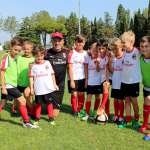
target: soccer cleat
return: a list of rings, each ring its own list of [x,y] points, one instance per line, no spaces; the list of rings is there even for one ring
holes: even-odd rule
[[[81,118],[82,121],[87,121],[89,117],[89,115],[87,115]]]
[[[150,128],[149,127],[145,125],[142,125],[139,129],[138,131],[142,133],[146,132],[144,131]]]
[[[117,125],[118,123],[118,128],[124,128],[126,125],[125,121],[123,120],[120,121],[119,119],[118,121]]]
[[[54,118],[49,118],[49,121],[50,125],[55,126],[56,124]]]
[[[140,127],[140,125],[138,121],[136,120],[132,120],[132,127],[135,129],[139,129]]]
[[[82,109],[78,114],[79,117],[82,118],[86,116],[86,112],[85,109]]]
[[[76,117],[78,117],[79,116],[80,118],[79,113],[77,112],[73,112],[73,116]]]
[[[33,124],[29,122],[27,123],[23,122],[23,127],[30,128],[39,128],[39,126],[35,125],[33,125]]]
[[[150,140],[150,136],[146,135],[145,135],[143,139],[146,141]]]

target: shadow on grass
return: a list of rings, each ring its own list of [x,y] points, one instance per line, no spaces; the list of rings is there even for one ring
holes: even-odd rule
[[[5,122],[15,125],[19,126],[17,125],[22,126],[22,124],[14,121],[12,120],[5,119],[1,118],[0,121],[1,122]]]
[[[62,104],[61,109],[60,111],[64,113],[66,113],[72,115],[72,110],[71,106],[66,104]]]

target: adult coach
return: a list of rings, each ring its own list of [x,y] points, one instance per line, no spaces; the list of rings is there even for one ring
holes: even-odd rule
[[[48,50],[46,54],[45,59],[50,61],[51,64],[55,73],[56,82],[57,86],[58,84],[59,90],[52,93],[52,100],[51,98],[53,105],[53,116],[55,119],[58,115],[60,110],[60,107],[62,103],[64,92],[65,85],[65,81],[67,65],[68,50],[64,48],[63,49],[64,43],[64,38],[62,34],[58,32],[56,32],[51,34],[51,39],[53,47]]]

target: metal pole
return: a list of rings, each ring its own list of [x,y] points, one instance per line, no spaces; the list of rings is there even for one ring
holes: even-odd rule
[[[81,34],[81,30],[80,19],[80,0],[78,0],[78,34]]]

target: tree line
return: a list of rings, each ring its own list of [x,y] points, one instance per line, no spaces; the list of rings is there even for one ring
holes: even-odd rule
[[[15,16],[9,16],[5,18],[0,17],[0,30],[3,30],[10,33],[11,37],[16,36],[20,36],[26,39],[30,40],[36,44],[43,43],[45,47],[46,45],[46,39],[47,35],[53,32],[57,31],[63,33],[65,36],[65,41],[67,46],[69,47],[73,45],[74,38],[77,33],[78,35],[78,16],[73,12],[70,13],[69,17],[61,16],[55,17],[57,18],[50,16],[50,14],[46,11],[41,11],[35,13],[28,17],[23,18],[21,21],[17,21]],[[124,8],[122,4],[119,5],[117,10],[117,14],[115,22],[113,20],[110,14],[107,12],[104,13],[104,18],[97,18],[95,17],[92,21],[87,18],[88,17],[83,16],[80,18],[81,26],[81,34],[86,37],[87,41],[86,46],[88,47],[91,43],[96,41],[101,38],[110,39],[114,37],[119,37],[124,31],[131,30],[136,34],[136,39],[135,46],[139,47],[139,41],[143,35],[150,35],[150,0],[149,0],[149,4],[148,7],[141,11],[139,8],[132,16],[129,9]]]

